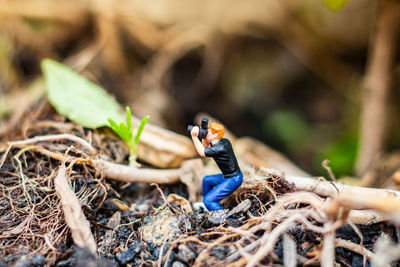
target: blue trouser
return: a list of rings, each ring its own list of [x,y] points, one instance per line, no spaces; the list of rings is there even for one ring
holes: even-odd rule
[[[224,209],[218,202],[228,196],[238,188],[242,183],[243,179],[243,175],[241,172],[235,176],[231,178],[224,178],[223,174],[210,175],[203,178],[202,184],[204,200],[203,201],[205,205],[209,211],[220,210]]]

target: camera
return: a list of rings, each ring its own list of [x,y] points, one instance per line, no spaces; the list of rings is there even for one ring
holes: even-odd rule
[[[207,118],[202,118],[201,125],[200,130],[199,128],[199,133],[198,137],[200,140],[206,138],[208,132],[209,126],[209,119]],[[188,126],[187,130],[190,135],[192,128],[193,130],[193,125],[188,125]]]

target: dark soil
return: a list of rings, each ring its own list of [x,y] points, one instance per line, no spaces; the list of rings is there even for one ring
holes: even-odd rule
[[[115,212],[121,212],[121,223],[125,224],[138,220],[138,222],[127,226],[119,227],[113,238],[113,243],[109,249],[98,257],[94,257],[86,250],[75,247],[69,238],[57,248],[58,254],[55,266],[124,266],[128,264],[132,266],[152,266],[158,259],[160,255],[165,256],[170,248],[168,245],[161,247],[140,240],[139,229],[147,214],[154,213],[157,207],[162,206],[163,202],[155,188],[145,184],[133,184],[121,190],[122,183],[114,182],[109,182],[111,187],[104,202],[98,206],[103,196],[104,192],[99,193],[97,198],[83,207],[85,214],[92,223],[92,232],[95,233],[95,237],[98,241],[106,234],[108,221]],[[186,242],[184,246],[180,245],[175,246],[166,260],[166,266],[190,266],[205,247],[193,242]],[[188,223],[192,227],[184,232],[196,236],[200,241],[209,242],[220,235],[202,237],[201,234],[214,231],[217,226],[209,222],[206,218],[206,212],[198,211],[192,215],[188,215],[180,220],[182,224],[190,218],[196,223]],[[358,226],[363,235],[363,245],[371,251],[376,240],[383,232],[388,234],[394,242],[398,242],[396,227],[383,223]],[[313,247],[321,244],[321,237],[301,228],[295,228],[288,233],[297,245],[297,253],[306,258]],[[22,254],[7,254],[0,262],[0,266],[44,266],[45,260],[44,255],[34,254],[26,257]],[[342,248],[336,248],[336,260],[344,265],[353,266],[362,266],[363,260],[362,256]],[[360,244],[360,239],[353,229],[348,224],[337,229],[336,236]],[[225,259],[232,252],[229,244],[217,246],[211,250],[210,256],[220,261]],[[244,224],[249,218],[248,213],[238,213],[228,219],[224,227],[238,227]],[[111,199],[119,198],[127,203],[135,203],[143,212],[120,211],[118,207]],[[185,186],[181,184],[162,187],[164,194],[175,193],[187,198],[187,192]],[[96,186],[91,179],[81,177],[75,180],[75,191],[79,192],[83,187],[91,187]],[[275,246],[274,252],[276,256],[272,261],[277,264],[282,264],[283,255],[282,240]],[[258,199],[250,198],[252,202],[250,213],[254,216],[259,216],[258,211],[261,205]],[[13,172],[12,167],[3,167],[1,171],[2,176],[7,172]],[[7,202],[4,198],[0,205],[1,211],[6,210]],[[269,199],[259,195],[259,199],[265,204]],[[2,183],[7,184],[11,180],[2,178]],[[271,258],[267,258],[264,263],[272,264]],[[1,225],[1,231],[12,226]],[[127,251],[122,249],[127,245]],[[75,172],[80,172],[78,167]],[[23,200],[19,205],[24,205]],[[1,212],[1,217],[6,213]],[[237,203],[231,203],[232,207]],[[367,266],[371,265],[368,260]],[[119,196],[113,192],[118,192]]]
[[[16,148],[11,150],[0,170],[0,241],[3,247],[0,252],[0,266],[42,266],[47,265],[65,266],[154,266],[162,256],[163,266],[191,266],[202,251],[206,248],[203,244],[212,242],[224,235],[223,228],[243,226],[252,217],[259,217],[261,208],[267,209],[275,204],[271,199],[271,194],[259,188],[244,190],[224,201],[225,208],[231,209],[238,204],[238,200],[250,199],[252,204],[248,212],[242,212],[232,215],[222,226],[214,224],[207,220],[207,213],[201,210],[193,213],[184,213],[179,206],[172,203],[173,208],[181,213],[178,217],[177,226],[186,240],[183,244],[172,239],[160,246],[142,239],[140,228],[150,220],[150,216],[166,208],[158,190],[153,186],[145,184],[128,184],[106,180],[90,166],[82,165],[74,165],[70,176],[75,193],[80,197],[82,208],[87,218],[91,223],[91,228],[98,246],[99,258],[92,255],[88,250],[75,247],[68,229],[63,221],[62,213],[55,213],[59,207],[59,202],[55,194],[38,188],[51,188],[52,184],[48,179],[59,166],[60,162],[36,152],[28,150],[17,156],[22,150]],[[102,132],[91,132],[75,126],[69,129],[70,133],[86,139],[88,134],[98,135],[100,141],[92,144],[113,161],[126,164],[128,154],[123,145],[114,137]],[[63,122],[65,121],[49,109],[45,104],[36,110],[35,117],[30,116],[20,123],[25,128],[17,129],[12,136],[21,139],[34,136],[60,133],[60,129],[50,127],[37,129],[32,126],[35,122],[47,120]],[[321,248],[321,236],[299,226],[290,230],[289,235],[296,243],[298,255],[303,257],[301,264],[311,258],[310,253]],[[382,233],[388,234],[393,242],[399,243],[399,230],[385,222],[371,225],[357,225],[363,236],[363,245],[371,251],[377,239]],[[226,259],[236,249],[231,246],[232,238],[214,247],[210,250],[206,265],[213,265]],[[46,224],[50,224],[49,217],[52,223],[62,225],[53,232],[60,235],[55,248],[43,254],[37,253],[44,247],[44,241],[38,237],[46,233]],[[36,216],[30,227],[36,237],[28,235],[12,235],[4,237],[3,234],[19,226],[31,211],[25,208],[34,205]],[[336,261],[345,266],[362,266],[364,257],[342,248],[336,248]],[[296,191],[293,185],[278,177],[269,177],[271,185],[278,195]],[[361,240],[355,231],[347,224],[336,230],[336,236],[359,244]],[[281,240],[275,245],[274,256],[268,256],[262,261],[266,264],[283,264],[283,241]],[[21,161],[22,171],[26,178],[37,182],[36,186],[29,187],[27,192],[33,204],[29,204],[21,188],[20,171],[17,158]],[[160,188],[166,196],[172,193],[188,198],[188,192],[184,184],[167,185]],[[41,143],[43,147],[58,146],[68,146],[72,144],[68,141],[54,143]],[[111,217],[120,212],[120,220],[116,228],[109,225]],[[117,205],[115,200],[122,201],[126,206],[135,208],[124,209]],[[0,143],[6,143],[7,137],[0,137]],[[72,155],[79,156],[79,151],[71,150]],[[91,197],[82,197],[86,194],[91,193]],[[256,234],[261,236],[264,232],[260,231]]]

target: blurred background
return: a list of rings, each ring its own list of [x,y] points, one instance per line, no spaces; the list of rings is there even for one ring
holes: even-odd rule
[[[150,115],[151,122],[185,135],[187,124],[192,123],[197,112],[206,112],[221,120],[236,136],[252,136],[286,155],[302,168],[313,175],[326,174],[320,163],[328,158],[336,176],[364,176],[372,168],[386,168],[387,158],[394,158],[391,168],[395,170],[400,167],[396,152],[400,143],[400,135],[397,130],[400,107],[398,103],[400,68],[396,60],[399,5],[396,0],[218,0],[162,0],[146,1],[122,0],[0,0],[0,119],[3,125],[20,109],[43,94],[40,61],[45,58],[52,58],[70,66],[107,90],[123,105],[129,105],[136,116]]]

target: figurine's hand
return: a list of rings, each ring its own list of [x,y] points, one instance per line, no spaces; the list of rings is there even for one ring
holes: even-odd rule
[[[191,136],[194,137],[198,137],[199,133],[199,127],[198,126],[194,126],[191,131]]]

